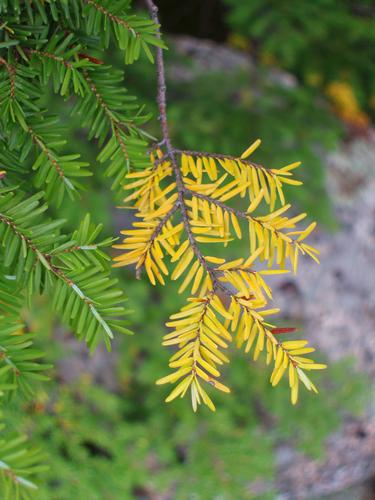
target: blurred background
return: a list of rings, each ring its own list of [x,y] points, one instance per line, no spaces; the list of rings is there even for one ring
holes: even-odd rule
[[[110,355],[101,349],[92,357],[55,321],[45,301],[35,301],[32,314],[25,317],[54,364],[51,381],[38,389],[34,400],[10,416],[9,427],[16,418],[28,434],[48,452],[50,468],[36,498],[60,500],[185,499],[366,499],[375,498],[375,394],[374,390],[375,322],[375,92],[375,1],[309,0],[191,0],[184,2],[159,0],[160,16],[169,50],[166,54],[170,124],[175,147],[238,155],[258,136],[263,142],[255,160],[272,169],[300,159],[305,167],[298,172],[305,186],[289,192],[289,199],[320,223],[315,243],[321,251],[321,266],[301,261],[299,277],[279,277],[274,283],[275,305],[282,308],[281,323],[296,326],[319,348],[321,359],[329,362],[329,369],[314,378],[320,388],[320,395],[303,394],[297,407],[290,407],[287,382],[274,389],[269,384],[270,369],[234,351],[225,378],[233,394],[219,398],[215,415],[205,408],[193,415],[188,399],[165,406],[166,389],[155,386],[155,380],[164,375],[169,353],[160,345],[166,318],[183,303],[172,282],[163,289],[150,286],[146,280],[137,281],[132,270],[121,269],[118,275],[129,298],[129,322],[135,336],[117,339]],[[69,112],[74,103],[51,96],[50,107],[58,111],[69,132],[71,144],[90,161],[97,173],[92,181],[96,195],[81,198],[82,213],[89,210],[110,236],[129,223],[129,212],[113,208],[121,203],[122,193],[110,194],[108,183],[95,160],[98,151],[85,141]],[[155,68],[145,60],[125,69],[125,85],[153,115],[146,130],[159,138],[155,101]],[[122,58],[113,51],[105,61],[122,68]],[[76,211],[66,202],[66,218],[75,226]],[[248,252],[239,243],[236,254]]]

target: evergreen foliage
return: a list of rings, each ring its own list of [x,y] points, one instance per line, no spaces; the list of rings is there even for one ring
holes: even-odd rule
[[[155,35],[157,27],[150,19],[132,14],[129,1],[59,0],[27,2],[0,0],[0,163],[1,167],[0,206],[0,235],[1,241],[0,264],[0,311],[2,318],[0,337],[0,382],[2,403],[8,401],[14,391],[19,388],[27,397],[32,393],[34,380],[45,380],[44,370],[49,367],[40,361],[42,353],[33,347],[33,335],[20,321],[22,309],[35,295],[44,294],[50,297],[52,307],[60,320],[93,350],[101,340],[109,347],[115,332],[127,333],[123,291],[117,287],[117,280],[111,276],[110,259],[104,249],[114,243],[112,238],[100,239],[101,225],[94,224],[88,214],[71,234],[64,230],[66,221],[58,214],[67,196],[79,203],[80,193],[87,188],[85,178],[95,174],[77,152],[70,150],[65,131],[51,109],[45,109],[43,96],[51,90],[65,99],[72,99],[76,102],[73,110],[89,140],[94,140],[101,148],[98,161],[105,165],[107,176],[112,178],[113,188],[121,187],[127,170],[147,165],[145,133],[138,127],[148,118],[142,109],[123,87],[123,74],[96,57],[114,44],[123,52],[125,64],[132,64],[143,53],[152,61],[149,45],[164,46]],[[0,439],[0,472],[5,498],[27,497],[29,491],[37,486],[28,478],[41,471],[40,455],[27,445],[23,437]]]

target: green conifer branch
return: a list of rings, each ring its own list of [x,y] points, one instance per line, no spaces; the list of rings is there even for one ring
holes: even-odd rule
[[[58,217],[65,194],[74,195],[82,189],[82,178],[92,174],[79,156],[66,151],[66,138],[59,119],[43,108],[42,97],[49,88],[67,100],[76,100],[72,112],[79,118],[79,126],[88,129],[88,135],[100,148],[98,161],[106,165],[106,175],[113,178],[113,187],[121,187],[128,169],[139,169],[149,165],[145,132],[140,128],[149,117],[124,88],[123,73],[105,64],[92,51],[103,50],[113,43],[123,52],[125,64],[133,63],[143,53],[152,60],[150,45],[165,46],[156,34],[158,28],[152,20],[132,13],[129,0],[58,0],[25,2],[9,0],[1,0],[0,5],[0,215],[0,402],[4,405],[17,388],[27,396],[32,394],[33,382],[46,379],[44,372],[49,366],[40,361],[42,354],[33,344],[34,335],[26,330],[21,319],[21,309],[38,293],[52,297],[51,306],[64,323],[92,349],[102,340],[110,349],[110,342],[115,333],[130,333],[126,326],[124,295],[111,274],[110,258],[104,250],[114,242],[110,237],[100,241],[101,227],[92,223],[89,215],[84,217],[72,234],[63,233],[64,220]],[[9,436],[0,440],[0,488],[5,499],[24,498],[36,487],[33,477],[44,469],[40,464],[42,456],[25,445],[23,438]]]

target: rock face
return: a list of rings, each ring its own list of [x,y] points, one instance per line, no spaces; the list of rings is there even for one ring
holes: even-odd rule
[[[321,264],[317,267],[307,260],[302,259],[298,275],[281,284],[284,293],[275,294],[282,309],[289,317],[295,317],[297,311],[309,334],[332,359],[350,356],[355,358],[359,368],[375,376],[375,195],[375,134],[367,139],[358,139],[330,156],[327,160],[328,176],[327,182],[331,192],[340,228],[336,233],[317,232],[314,243],[321,250]],[[357,168],[358,152],[361,152],[361,163]],[[289,296],[294,294],[293,301]]]
[[[365,498],[369,500],[375,497],[370,480],[374,477],[375,454],[375,423],[367,419],[359,419],[344,424],[341,430],[330,437],[327,442],[327,451],[324,463],[308,459],[288,446],[280,447],[276,452],[279,468],[279,478],[277,482],[278,500],[310,499],[365,500]]]
[[[212,71],[227,73],[237,72],[241,70],[248,71],[257,79],[257,70],[256,65],[251,58],[246,53],[235,50],[225,45],[220,45],[209,40],[204,40],[186,36],[172,37],[173,51],[184,59],[188,58],[192,64],[188,65],[175,61],[168,69],[168,79],[172,79],[182,82],[188,82],[200,75]],[[276,68],[267,68],[267,80],[286,88],[294,87],[298,84],[296,78],[292,75]]]
[[[374,380],[375,375],[375,131],[365,139],[356,139],[327,158],[327,179],[340,227],[334,235],[322,231],[318,232],[314,244],[321,250],[321,266],[315,266],[302,258],[299,273],[280,285],[279,302],[284,314],[292,319],[298,316],[307,331],[306,336],[319,346],[332,361],[346,357],[353,357],[359,370],[364,371]],[[375,434],[374,387],[369,386],[372,401],[364,418],[346,422],[339,431],[330,437],[327,443],[327,454],[323,464],[301,456],[291,448],[287,454],[278,449],[279,465],[279,477],[278,484],[279,498],[283,500],[324,498],[356,500],[375,498],[373,479],[375,471]]]

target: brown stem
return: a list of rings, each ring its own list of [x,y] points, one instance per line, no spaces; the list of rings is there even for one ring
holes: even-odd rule
[[[82,69],[82,75],[104,112],[110,122],[124,155],[128,161],[129,159],[124,142],[119,135],[119,132],[133,124],[133,120],[130,119],[125,122],[121,122],[116,118],[113,115],[103,97],[99,92],[91,77],[86,69]],[[65,59],[52,53],[40,51],[36,49],[29,48],[25,48],[25,53],[37,55],[40,58],[48,58],[63,65],[67,68],[74,69],[71,61]],[[86,54],[78,54],[79,59],[86,59],[97,64],[103,64],[103,62]],[[1,57],[0,59],[0,65],[2,62]]]
[[[130,24],[123,19],[117,16],[102,6],[97,2],[94,0],[84,0],[85,3],[92,6],[93,7],[98,11],[102,13],[105,17],[107,17],[113,22],[124,27],[136,36],[138,37],[141,35],[135,29],[130,26]]]
[[[18,368],[13,362],[9,356],[7,356],[6,351],[6,350],[4,347],[0,346],[0,361],[3,361],[10,366],[11,366],[13,372],[16,376],[20,376],[21,374],[21,372]]]
[[[53,273],[65,281],[67,285],[72,286],[72,282],[65,274],[60,268],[52,264],[52,254],[46,253],[39,250],[38,249],[32,240],[21,232],[10,218],[4,215],[0,214],[0,221],[10,227],[10,228],[16,236],[25,242],[25,243],[32,251],[36,256],[38,260],[40,254],[48,263]]]
[[[67,180],[65,176],[64,171],[55,158],[53,154],[44,143],[31,127],[29,125],[28,130],[30,134],[34,143],[41,149],[42,153],[46,156],[48,160],[55,169],[57,173],[62,180],[69,185],[70,184]]]
[[[98,90],[96,86],[90,76],[88,70],[83,70],[83,75],[92,93],[93,93],[99,104],[101,106],[111,125],[116,139],[120,146],[122,152],[127,164],[129,164],[129,156],[127,148],[125,143],[121,136],[120,131],[123,130],[122,126],[126,127],[127,125],[120,122],[115,118],[110,110],[103,97]]]
[[[224,210],[231,213],[235,214],[238,218],[255,219],[247,213],[246,212],[235,209],[216,199],[209,196],[192,190],[187,188],[185,188],[186,193],[189,193],[190,196],[195,197],[202,200],[208,201],[208,202],[220,207]]]
[[[156,47],[156,54],[157,78],[157,100],[159,111],[159,117],[163,139],[167,154],[170,159],[175,176],[178,195],[179,204],[181,211],[182,218],[189,242],[198,260],[203,267],[210,275],[214,282],[218,281],[213,271],[209,266],[203,255],[198,247],[192,232],[184,197],[186,190],[183,181],[181,172],[176,160],[175,151],[172,146],[170,138],[167,116],[166,91],[165,68],[162,48]],[[146,0],[150,15],[155,24],[160,25],[158,17],[158,9],[152,0]],[[159,28],[156,37],[161,38]]]
[[[12,65],[7,62],[4,58],[0,57],[0,65],[1,65],[5,66],[7,73],[8,71],[10,82],[10,97],[13,101],[15,98],[15,90],[16,92],[15,83],[16,71],[15,66]]]
[[[66,60],[62,57],[56,55],[52,53],[40,51],[36,49],[28,48],[24,49],[26,53],[36,55],[40,58],[48,58],[53,60],[62,64],[66,67],[71,69],[72,68],[72,64],[71,62]]]

